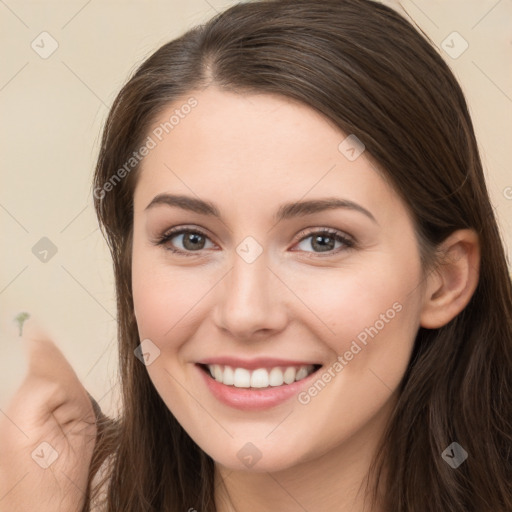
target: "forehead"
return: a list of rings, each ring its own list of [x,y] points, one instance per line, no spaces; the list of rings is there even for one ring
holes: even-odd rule
[[[181,157],[188,156],[196,162],[203,156],[210,157],[214,155],[220,160],[229,160],[246,168],[263,163],[267,166],[273,162],[277,164],[285,158],[288,162],[301,161],[306,156],[314,163],[318,164],[337,153],[337,147],[344,134],[322,115],[308,106],[284,96],[264,94],[251,94],[222,91],[214,87],[209,87],[205,90],[179,99],[165,109],[154,122],[152,130],[156,135],[158,145],[144,161],[143,167],[162,157],[165,152],[171,149]],[[190,97],[194,97],[196,105],[189,109],[185,107]],[[180,115],[182,110],[189,113]]]
[[[135,195],[136,210],[142,210],[158,193],[185,193],[213,200],[217,199],[247,208],[269,207],[274,203],[324,196],[339,196],[363,203],[398,201],[398,197],[382,178],[370,156],[364,150],[359,157],[354,158],[361,149],[353,138],[344,133],[331,121],[309,106],[283,96],[264,94],[242,94],[210,88],[184,96],[163,110],[153,124],[148,134],[155,145],[143,159]],[[346,150],[352,144],[356,151],[347,154]],[[192,108],[183,107],[193,104]]]

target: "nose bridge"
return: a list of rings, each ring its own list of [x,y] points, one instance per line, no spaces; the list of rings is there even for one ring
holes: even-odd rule
[[[263,300],[269,289],[269,273],[267,257],[266,253],[262,253],[253,260],[244,258],[244,255],[240,256],[241,247],[239,247],[236,254],[233,258],[233,267],[230,278],[230,284],[229,295],[241,305],[245,303],[251,303],[255,305],[260,302],[262,306],[265,301]]]
[[[281,294],[276,288],[278,279],[269,268],[267,254],[259,244],[253,240],[244,240],[236,249],[236,253],[233,254],[231,270],[224,279],[217,305],[217,322],[219,326],[228,330],[235,336],[241,338],[249,338],[256,332],[262,330],[272,330],[281,328],[285,320],[284,310],[279,305]]]

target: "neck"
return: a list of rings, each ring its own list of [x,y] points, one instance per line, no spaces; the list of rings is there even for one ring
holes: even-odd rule
[[[338,512],[381,512],[380,505],[370,508],[369,492],[373,487],[366,487],[368,471],[378,445],[379,440],[395,402],[390,400],[386,406],[362,429],[341,444],[316,458],[308,460],[292,467],[274,472],[260,472],[232,470],[215,463],[215,500],[217,512],[259,512],[263,510],[278,510],[282,512],[323,512],[327,510]],[[382,476],[379,492],[385,484],[385,475]]]

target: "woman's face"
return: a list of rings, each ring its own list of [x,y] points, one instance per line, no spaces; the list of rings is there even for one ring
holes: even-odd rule
[[[134,196],[133,289],[136,319],[149,376],[162,399],[195,442],[216,461],[227,468],[275,472],[345,448],[355,450],[377,436],[396,397],[396,391],[410,358],[422,306],[422,271],[413,225],[402,200],[377,172],[364,148],[311,108],[280,96],[229,93],[210,87],[170,106],[153,125]],[[321,207],[325,200],[339,201],[339,206]],[[164,238],[173,227],[181,231]]]

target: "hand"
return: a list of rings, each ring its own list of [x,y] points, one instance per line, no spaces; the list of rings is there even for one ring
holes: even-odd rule
[[[96,416],[88,394],[62,353],[31,317],[19,326],[23,333],[19,340],[24,344],[28,357],[28,370],[25,378],[6,409],[0,412],[0,512],[81,512],[85,499],[89,469],[96,437]]]

